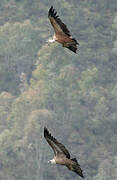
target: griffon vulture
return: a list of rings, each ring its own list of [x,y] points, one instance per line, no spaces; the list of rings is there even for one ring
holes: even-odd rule
[[[67,48],[74,52],[75,54],[77,50],[77,45],[79,45],[79,43],[75,40],[77,39],[72,38],[71,34],[70,33],[70,32],[67,27],[61,20],[57,14],[57,12],[55,12],[55,10],[52,5],[51,8],[50,8],[48,13],[48,17],[54,29],[55,33],[52,40],[49,40],[49,42],[53,42],[56,41],[62,44],[62,46]]]
[[[49,132],[47,128],[45,126],[44,131],[44,136],[46,140],[53,150],[54,152],[54,157],[53,159],[48,161],[48,163],[54,164],[58,164],[66,166],[69,170],[73,171],[83,178],[84,178],[82,169],[81,168],[79,164],[78,163],[76,158],[71,159],[70,156],[70,154],[63,144],[62,144],[55,139]]]

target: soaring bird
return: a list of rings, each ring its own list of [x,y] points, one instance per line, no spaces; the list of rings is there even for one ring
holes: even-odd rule
[[[55,12],[55,10],[52,5],[51,8],[50,8],[48,13],[48,17],[54,29],[55,33],[52,40],[49,40],[49,42],[53,42],[56,41],[62,44],[62,46],[67,48],[74,52],[75,54],[77,50],[77,45],[79,45],[79,43],[75,40],[77,39],[72,38],[71,34],[70,33],[70,32],[67,27],[61,20],[57,14],[57,12]]]
[[[58,164],[66,166],[69,170],[73,171],[83,178],[84,178],[82,169],[81,168],[76,158],[71,159],[70,156],[70,154],[63,144],[62,144],[55,139],[50,133],[46,127],[44,127],[44,136],[46,140],[53,150],[54,152],[54,157],[53,159],[48,161],[48,163],[54,164]]]

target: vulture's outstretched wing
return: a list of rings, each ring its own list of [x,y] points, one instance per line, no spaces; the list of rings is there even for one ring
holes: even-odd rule
[[[52,5],[51,8],[49,10],[48,14],[48,18],[49,18],[52,25],[54,29],[56,34],[59,33],[57,34],[61,33],[66,35],[70,37],[71,36],[70,32],[67,27],[61,20],[59,17],[58,15],[57,17],[57,12],[55,12],[55,10]]]
[[[73,162],[72,165],[67,165],[67,168],[72,171],[73,171],[83,178],[84,178],[83,171],[78,163],[76,158],[70,160],[74,161]]]
[[[70,155],[68,151],[63,144],[60,143],[51,135],[46,127],[44,127],[44,136],[50,146],[51,146],[53,150],[55,155],[57,155],[57,153],[62,153],[69,159],[70,159]]]
[[[75,39],[71,39],[74,41],[68,43],[67,42],[65,47],[69,49],[75,53],[77,52],[77,45],[79,44]]]

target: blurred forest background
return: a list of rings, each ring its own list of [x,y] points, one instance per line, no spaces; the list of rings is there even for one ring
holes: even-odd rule
[[[64,143],[69,150],[71,154],[75,155],[84,171],[85,180],[117,180],[117,0],[110,0],[50,0],[4,0],[0,2],[0,180],[75,180],[82,179],[72,172],[68,171],[66,167],[48,165],[47,161],[53,157],[53,153],[43,136],[43,127],[46,126],[59,141]],[[77,39],[80,44],[78,53],[76,54],[56,43],[50,44],[46,42],[53,34],[53,29],[47,17],[49,8],[52,4],[57,11],[59,16],[68,27],[73,37]]]

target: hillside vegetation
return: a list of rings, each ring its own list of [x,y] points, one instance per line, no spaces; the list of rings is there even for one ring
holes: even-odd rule
[[[85,180],[117,180],[117,37],[117,0],[99,0],[67,0],[53,1],[45,0],[41,1],[37,0],[5,0],[0,2],[0,179],[4,180],[73,180],[81,179],[78,175],[69,171],[65,167],[48,165],[47,161],[52,158],[53,153],[43,136],[43,130],[44,126],[48,127],[52,134],[69,149],[70,153],[76,157],[81,166],[84,171]],[[80,45],[77,54],[76,54],[56,43],[48,44],[47,40],[52,36],[54,31],[48,19],[48,10],[52,4],[57,11],[59,16],[68,27],[73,37],[77,39]]]

